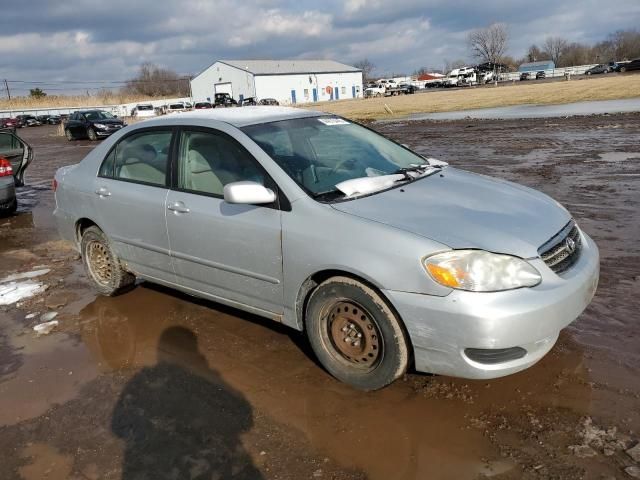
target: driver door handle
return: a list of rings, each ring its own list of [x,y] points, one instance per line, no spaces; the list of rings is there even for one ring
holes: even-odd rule
[[[189,213],[190,209],[185,206],[183,202],[179,201],[171,203],[167,207],[167,209],[176,213]]]
[[[105,187],[99,187],[94,193],[101,197],[107,197],[111,195],[111,194],[107,188]]]

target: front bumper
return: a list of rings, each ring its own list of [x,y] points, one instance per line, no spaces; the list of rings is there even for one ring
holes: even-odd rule
[[[537,287],[490,293],[465,292],[456,290],[444,297],[440,297],[396,291],[384,291],[404,321],[413,346],[416,370],[420,371],[473,379],[483,379],[500,377],[523,370],[537,362],[553,347],[561,330],[578,317],[591,301],[596,290],[599,276],[599,255],[597,247],[591,238],[582,232],[583,247],[580,258],[572,268],[558,276],[539,259],[530,261],[542,275],[542,281]],[[512,349],[517,346],[527,352],[519,358],[509,359],[503,362],[483,363],[470,358],[465,349]]]
[[[107,137],[121,130],[125,127],[123,125],[122,127],[110,128],[102,129],[95,127],[94,128],[95,134],[99,137]]]

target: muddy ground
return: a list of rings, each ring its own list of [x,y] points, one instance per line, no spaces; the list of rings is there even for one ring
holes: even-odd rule
[[[19,214],[0,221],[0,276],[48,267],[52,271],[40,278],[48,287],[45,292],[17,305],[0,307],[0,479],[232,479],[447,479],[630,478],[639,466],[626,451],[640,440],[640,114],[593,117],[510,121],[400,122],[373,125],[377,129],[427,155],[438,157],[462,168],[518,182],[542,190],[564,204],[599,245],[602,257],[600,286],[591,307],[561,335],[556,347],[539,363],[525,372],[492,381],[471,381],[412,373],[381,392],[361,393],[337,382],[319,367],[302,335],[260,318],[145,283],[117,298],[97,297],[88,286],[77,254],[58,239],[52,219],[53,197],[48,185],[56,168],[78,161],[95,145],[87,141],[71,142],[55,136],[55,127],[26,128],[18,132],[34,145],[38,157],[27,173],[28,186],[21,189]],[[58,312],[59,326],[52,333],[37,337],[32,328],[46,312]]]

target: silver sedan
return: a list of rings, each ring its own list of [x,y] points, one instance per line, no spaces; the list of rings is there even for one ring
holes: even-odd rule
[[[498,377],[525,369],[541,359],[553,346],[561,329],[577,318],[592,299],[599,279],[598,247],[561,205],[545,195],[519,185],[458,170],[441,161],[425,158],[365,127],[338,117],[308,110],[276,107],[251,107],[239,109],[209,110],[149,120],[124,128],[93,150],[81,163],[58,170],[55,215],[60,233],[80,250],[90,283],[103,295],[116,295],[132,285],[136,277],[251,312],[306,332],[319,361],[337,378],[363,390],[379,389],[402,375],[411,366],[420,371],[477,379]]]

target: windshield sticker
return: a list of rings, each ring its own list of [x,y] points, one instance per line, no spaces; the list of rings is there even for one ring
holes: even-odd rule
[[[342,125],[347,125],[351,123],[339,118],[325,117],[323,118],[318,118],[319,121],[324,124],[329,126]]]

